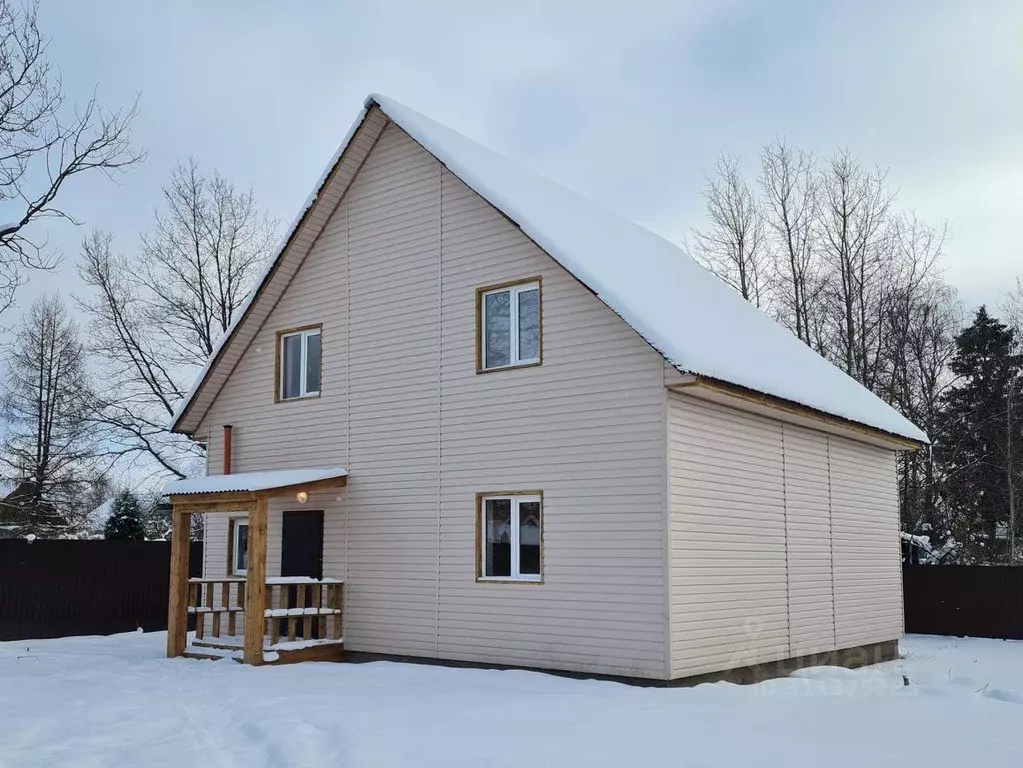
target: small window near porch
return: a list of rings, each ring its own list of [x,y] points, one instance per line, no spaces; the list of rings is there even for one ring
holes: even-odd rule
[[[478,372],[509,368],[539,365],[541,361],[541,285],[538,277],[521,283],[477,289],[477,320]]]
[[[480,543],[478,580],[541,582],[542,544],[542,499],[540,494],[480,495],[478,506]]]
[[[246,519],[230,519],[230,552],[229,559],[230,571],[232,575],[242,576],[246,575],[248,555],[248,532],[249,526]]]
[[[278,399],[283,400],[317,396],[320,392],[321,340],[321,330],[319,326],[278,333]]]

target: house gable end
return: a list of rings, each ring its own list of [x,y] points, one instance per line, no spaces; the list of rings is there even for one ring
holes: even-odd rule
[[[325,512],[324,572],[346,582],[345,649],[503,663],[544,663],[554,667],[656,677],[667,674],[667,633],[664,606],[664,361],[637,334],[512,224],[395,125],[388,125],[302,265],[236,367],[208,414],[210,474],[220,472],[223,424],[233,424],[233,470],[240,472],[320,466],[345,466],[352,477],[344,491],[308,501]],[[522,601],[524,587],[475,583],[475,497],[479,492],[543,491],[545,576],[537,601]],[[534,276],[542,281],[542,365],[477,375],[475,341],[476,288]],[[276,331],[314,323],[323,328],[321,396],[305,400],[273,402],[273,367]],[[209,520],[210,567],[223,569],[228,526],[218,518]],[[282,513],[293,507],[282,504],[269,510],[268,573],[276,572]]]

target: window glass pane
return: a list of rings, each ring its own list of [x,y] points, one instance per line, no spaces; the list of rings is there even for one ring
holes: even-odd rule
[[[507,577],[511,575],[511,501],[507,499],[490,499],[485,501],[484,517],[485,533],[484,576],[493,577]]]
[[[540,575],[540,503],[535,501],[519,503],[519,517],[520,571],[521,575]]]
[[[519,324],[518,359],[523,362],[539,360],[539,289],[526,290],[518,294],[518,320]]]
[[[306,386],[305,391],[308,393],[314,393],[319,391],[320,374],[320,334],[310,334],[306,338],[307,353],[306,360]]]
[[[302,339],[301,335],[285,336],[282,341],[282,374],[281,397],[286,398],[301,396],[300,390]]]
[[[236,523],[235,560],[234,570],[238,572],[243,571],[247,569],[247,549],[248,527],[248,523]]]
[[[484,297],[484,314],[486,358],[484,362],[487,368],[507,365],[511,362],[510,325],[510,291],[503,291],[497,293],[489,294]]]

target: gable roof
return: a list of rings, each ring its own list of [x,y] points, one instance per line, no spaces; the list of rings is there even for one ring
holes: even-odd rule
[[[307,207],[291,229],[286,244],[222,343],[175,415],[171,428],[177,430],[251,306],[263,289],[329,178],[340,166],[362,125],[380,111],[440,161],[457,177],[517,225],[525,234],[592,291],[678,370],[752,390],[917,442],[928,442],[925,434],[893,408],[823,358],[668,241],[564,187],[488,149],[394,100],[371,94]]]

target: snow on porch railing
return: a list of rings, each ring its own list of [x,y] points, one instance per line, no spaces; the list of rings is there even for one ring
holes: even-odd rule
[[[319,640],[324,641],[341,642],[343,583],[335,579],[315,579],[299,577],[267,578],[265,611],[270,647],[276,647],[284,637],[289,642]]]
[[[289,642],[319,640],[327,642],[341,642],[343,583],[335,579],[316,579],[301,577],[270,577],[265,582],[265,633],[272,647],[284,638]],[[244,612],[246,581],[244,577],[220,577],[216,578],[191,578],[188,582],[188,613],[195,616],[195,640],[208,642],[230,638],[240,640],[244,634]]]

